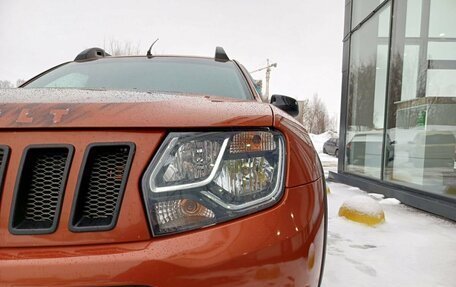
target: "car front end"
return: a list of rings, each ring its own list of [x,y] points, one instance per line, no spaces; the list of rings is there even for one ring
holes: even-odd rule
[[[0,286],[319,286],[324,260],[326,229],[326,198],[322,170],[316,153],[304,128],[290,116],[271,105],[255,101],[214,96],[165,92],[151,92],[75,89],[26,88],[0,91],[3,100],[0,108]]]

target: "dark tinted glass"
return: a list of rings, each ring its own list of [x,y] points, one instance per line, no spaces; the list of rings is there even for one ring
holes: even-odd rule
[[[135,58],[119,58],[103,59],[85,62],[72,62],[53,70],[28,84],[26,88],[41,88],[45,87],[56,88],[73,88],[96,89],[131,90],[158,92],[171,92],[214,95],[242,99],[252,99],[245,80],[233,62],[217,62],[211,59],[195,58],[159,57],[148,59],[141,57]]]

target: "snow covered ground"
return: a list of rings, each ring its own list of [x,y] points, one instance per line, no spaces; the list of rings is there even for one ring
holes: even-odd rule
[[[386,222],[376,227],[369,227],[338,216],[338,211],[343,202],[353,196],[367,193],[356,188],[337,183],[328,183],[332,193],[328,195],[329,218],[327,254],[323,283],[322,287],[342,287],[346,286],[355,287],[409,287],[456,287],[456,224],[403,205],[392,199],[382,199],[377,195],[372,196],[379,201],[385,212]]]
[[[329,170],[330,171],[334,171],[335,172],[337,171],[337,167],[338,159],[334,156],[322,153],[323,148],[323,144],[329,139],[332,137],[337,137],[337,134],[332,132],[326,132],[318,135],[313,134],[309,134],[313,143],[314,147],[319,154],[320,159],[325,169],[325,175],[327,178]]]
[[[404,205],[392,198],[385,199],[382,195],[374,194],[368,195],[377,200],[384,209],[386,222],[376,227],[369,227],[338,216],[339,209],[343,202],[357,195],[367,195],[368,193],[357,188],[342,184],[328,182],[331,192],[328,196],[328,210],[329,214],[328,239],[326,263],[322,287],[400,287],[456,287],[456,224]],[[320,157],[325,169],[325,174],[329,170],[337,170],[337,159],[321,153],[321,147],[327,134],[311,136],[315,147],[320,153]]]

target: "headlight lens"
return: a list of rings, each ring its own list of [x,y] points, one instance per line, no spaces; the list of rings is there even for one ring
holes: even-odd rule
[[[283,190],[284,164],[284,142],[283,137],[279,132],[266,130],[255,131],[197,133],[170,133],[167,137],[149,166],[143,180],[143,190],[149,218],[154,235],[161,235],[180,232],[206,226],[236,218],[268,207],[280,200]]]

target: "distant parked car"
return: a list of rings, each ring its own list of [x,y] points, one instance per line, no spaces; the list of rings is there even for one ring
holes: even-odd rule
[[[323,153],[334,155],[337,157],[338,157],[339,147],[339,139],[337,138],[331,138],[325,142],[323,146]]]

